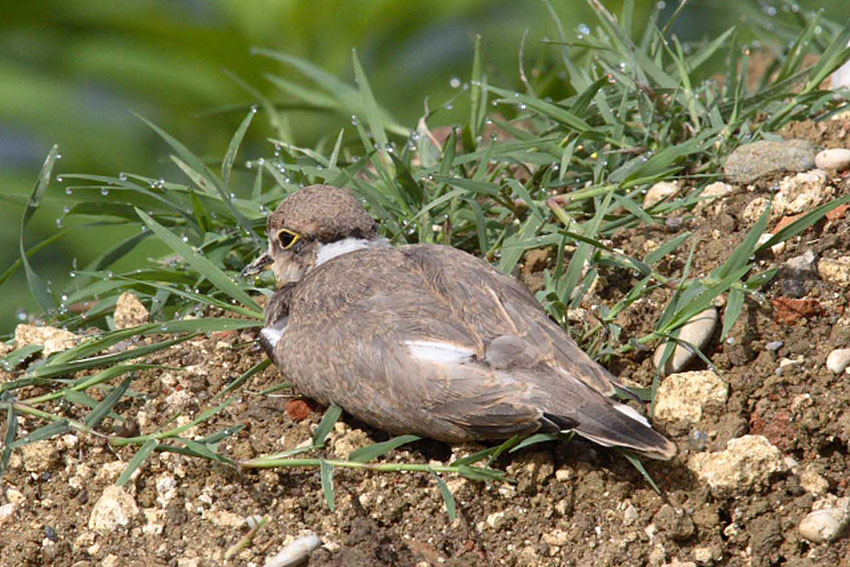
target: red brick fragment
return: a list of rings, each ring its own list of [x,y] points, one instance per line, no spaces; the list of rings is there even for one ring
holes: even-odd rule
[[[296,399],[291,399],[286,402],[284,408],[288,416],[294,421],[302,421],[309,418],[316,407],[313,401],[300,398],[294,398]]]
[[[822,308],[819,302],[815,299],[796,299],[782,296],[772,300],[772,304],[776,312],[775,319],[777,323],[788,325],[792,324],[798,320],[806,317],[810,317],[820,313]]]
[[[835,221],[844,218],[847,213],[850,209],[850,205],[845,204],[838,207],[826,214],[826,218],[830,221]]]

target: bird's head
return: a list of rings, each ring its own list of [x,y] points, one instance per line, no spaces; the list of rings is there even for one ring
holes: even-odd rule
[[[279,286],[300,281],[313,267],[341,254],[371,245],[377,241],[377,225],[358,200],[349,191],[329,186],[317,185],[304,188],[286,198],[268,218],[268,251],[243,269],[242,275],[256,274],[266,265],[270,264]]]

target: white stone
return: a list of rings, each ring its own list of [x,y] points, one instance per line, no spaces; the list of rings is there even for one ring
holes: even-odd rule
[[[711,307],[696,315],[683,325],[679,334],[679,339],[693,345],[699,349],[703,349],[711,338],[718,320],[718,313],[716,307]],[[663,373],[667,374],[677,372],[686,366],[695,355],[694,351],[689,347],[682,344],[676,344],[673,353],[667,361]],[[653,359],[655,367],[659,367],[666,345],[666,340],[657,347]]]
[[[1,506],[0,507],[0,527],[8,520],[12,517],[17,506],[14,502],[10,502]]]
[[[623,520],[625,525],[630,525],[636,522],[639,518],[639,513],[637,509],[630,503],[624,511]]]
[[[47,326],[40,326],[25,324],[19,324],[15,330],[15,337],[17,349],[34,344],[39,345],[43,345],[42,355],[46,357],[56,352],[66,350],[74,346],[81,337],[66,330]]]
[[[834,189],[828,186],[828,175],[823,171],[816,169],[786,177],[779,182],[780,189],[774,200],[773,216],[797,214],[808,211],[824,202],[834,193]]]
[[[25,502],[26,498],[22,492],[14,488],[9,488],[6,492],[6,498],[12,503],[16,504],[20,504]]]
[[[157,494],[157,502],[161,504],[163,507],[167,507],[168,503],[177,495],[177,483],[175,479],[172,475],[166,473],[159,476],[155,482],[155,486]]]
[[[747,435],[728,441],[726,450],[714,453],[696,453],[688,460],[688,467],[702,480],[715,490],[723,492],[739,492],[758,485],[765,485],[772,473],[787,471],[787,466],[780,451],[763,436],[757,435]]]
[[[486,519],[487,525],[492,529],[497,531],[503,527],[505,523],[505,511],[500,511],[498,512],[494,512],[488,515]]]
[[[670,198],[676,195],[679,191],[680,187],[678,182],[672,182],[662,181],[654,184],[647,192],[644,198],[644,208],[648,209],[662,201]]]
[[[822,258],[818,261],[817,270],[819,275],[823,280],[843,286],[850,284],[850,256],[842,256],[835,258]]]
[[[827,368],[834,374],[839,374],[845,371],[850,364],[850,349],[846,348],[835,349],[828,355],[826,363]]]
[[[279,552],[265,562],[264,567],[293,567],[300,564],[306,560],[313,551],[322,545],[321,539],[315,534],[311,532],[306,532],[287,545]]]
[[[140,513],[133,497],[122,488],[115,485],[110,485],[105,490],[92,509],[88,525],[89,529],[102,533],[108,533],[127,526]]]
[[[819,510],[813,511],[803,518],[799,526],[799,531],[802,536],[808,540],[815,543],[825,543],[833,541],[842,535],[850,520],[847,511],[835,508],[827,508]]]
[[[846,149],[827,149],[818,153],[815,158],[815,164],[817,168],[827,170],[833,170],[842,171],[850,167],[850,150]]]
[[[696,423],[702,418],[703,410],[709,405],[722,406],[728,399],[728,386],[714,371],[708,370],[699,371],[678,373],[667,376],[661,383],[658,388],[655,404],[654,416],[658,421],[685,423]]]
[[[705,189],[701,192],[699,196],[707,200],[711,200],[727,196],[734,192],[735,186],[722,182],[714,182],[705,187]]]

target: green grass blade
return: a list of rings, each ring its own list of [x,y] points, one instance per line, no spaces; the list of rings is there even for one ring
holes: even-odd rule
[[[335,496],[333,480],[334,466],[328,463],[325,459],[320,460],[320,472],[321,482],[324,499],[329,509],[333,512],[335,511]]]
[[[24,238],[26,227],[40,205],[42,198],[48,187],[54,165],[58,155],[58,146],[54,145],[51,149],[43,165],[36,184],[31,194],[21,220],[19,241],[20,259],[23,266],[31,294],[42,309],[47,312],[54,311],[57,307],[54,299],[48,287],[38,274],[31,268],[24,244]]]
[[[355,79],[358,85],[361,96],[366,119],[369,125],[370,130],[376,142],[382,150],[386,152],[388,142],[382,117],[376,100],[369,85],[368,80],[357,56],[356,50],[352,50],[352,61],[355,75]]]
[[[179,255],[198,272],[217,288],[232,298],[255,310],[258,314],[263,311],[256,302],[242,290],[234,280],[219,268],[194,250],[177,236],[168,230],[140,209],[135,210],[144,223],[170,248]]]
[[[111,412],[114,407],[120,400],[129,388],[135,376],[129,375],[105,397],[102,401],[85,419],[85,424],[93,429]]]
[[[455,520],[457,516],[456,502],[455,499],[447,485],[440,476],[433,471],[429,472],[438,484],[441,495],[445,505],[448,516],[451,521]]]
[[[256,114],[256,109],[252,107],[244,119],[243,119],[230,142],[228,149],[222,162],[222,177],[225,188],[229,188],[232,169],[233,164],[236,158],[239,148],[250,125],[253,118]]]
[[[323,446],[329,433],[333,430],[335,424],[339,419],[342,413],[342,409],[338,406],[332,403],[328,408],[314,433],[313,440],[313,446]]]
[[[401,435],[393,438],[387,441],[373,444],[368,446],[357,449],[348,456],[348,460],[361,463],[366,463],[378,458],[403,445],[420,440],[421,437],[414,435]]]
[[[122,487],[127,484],[135,472],[143,463],[152,452],[158,447],[158,442],[152,439],[144,443],[128,463],[124,470],[117,480],[115,485]]]

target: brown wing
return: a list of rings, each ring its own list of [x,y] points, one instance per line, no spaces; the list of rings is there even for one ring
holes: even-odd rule
[[[511,334],[521,337],[541,351],[545,361],[555,370],[551,379],[578,379],[606,396],[614,395],[616,388],[626,389],[616,378],[582,351],[571,337],[549,318],[538,302],[519,281],[503,274],[481,260],[463,252],[449,247],[421,245],[404,247],[405,254],[418,264],[436,293],[452,305],[451,310],[466,323],[485,344],[502,335]]]

